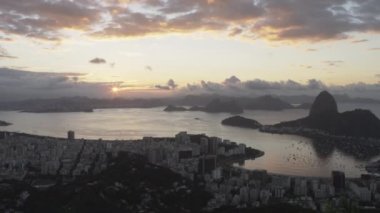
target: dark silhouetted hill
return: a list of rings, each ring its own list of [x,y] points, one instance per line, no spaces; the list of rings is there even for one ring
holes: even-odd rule
[[[242,105],[245,109],[258,110],[279,110],[290,109],[294,108],[292,105],[278,98],[268,95],[264,96],[262,96],[257,98],[251,99],[247,99]]]
[[[12,125],[10,123],[3,121],[0,120],[0,126],[7,126]]]
[[[334,98],[331,94],[326,91],[323,91],[317,96],[310,109],[309,116],[318,116],[328,114],[336,114],[338,113],[338,109],[337,104]]]
[[[325,91],[320,93],[315,100],[310,110],[309,116],[295,121],[284,122],[274,125],[276,127],[301,127],[322,130],[334,135],[344,136],[380,138],[380,121],[373,113],[368,110],[359,109],[342,113],[338,113],[337,105],[333,97],[327,92]]]
[[[262,125],[258,122],[256,120],[245,118],[241,116],[234,116],[223,120],[222,123],[224,125],[240,127],[256,129],[260,128]]]
[[[219,99],[215,99],[205,106],[203,110],[206,112],[217,113],[225,112],[232,113],[237,113],[235,114],[241,113],[243,112],[243,108],[235,101],[234,100],[228,101],[222,101]]]

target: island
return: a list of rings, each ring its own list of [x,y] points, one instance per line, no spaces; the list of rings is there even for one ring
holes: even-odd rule
[[[0,126],[8,126],[12,124],[4,121],[2,121],[0,119]]]
[[[251,119],[245,118],[241,116],[234,116],[223,120],[222,123],[224,125],[231,126],[248,128],[255,129],[261,128],[262,126],[258,121]]]

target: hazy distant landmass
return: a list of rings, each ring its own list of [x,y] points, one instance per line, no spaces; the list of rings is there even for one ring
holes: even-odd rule
[[[176,106],[172,105],[168,105],[164,110],[164,111],[169,112],[185,111],[186,111],[189,110],[184,107]]]
[[[8,126],[12,124],[4,121],[2,121],[0,119],[0,126]]]
[[[163,111],[170,112],[192,111],[201,111],[211,113],[228,113],[237,114],[242,113],[244,112],[243,108],[234,101],[233,100],[224,102],[218,99],[214,99],[204,107],[195,106],[188,108],[187,108],[180,106],[168,105]]]
[[[170,106],[165,111],[183,111],[187,110],[192,111],[219,112],[224,112],[239,113],[245,110],[269,110],[278,111],[288,109],[309,109],[313,100],[313,96],[275,96],[269,95],[257,97],[235,97],[212,94],[201,94],[197,95],[191,95],[175,97],[139,99],[126,99],[122,98],[106,99],[102,99],[83,97],[68,97],[52,99],[34,99],[11,102],[0,102],[0,110],[13,110],[27,112],[35,112],[39,113],[50,112],[91,112],[95,109],[120,108],[148,108]],[[379,100],[363,98],[351,98],[346,95],[338,95],[338,102],[380,103]],[[181,106],[193,106],[189,108],[184,108]]]
[[[262,126],[258,121],[251,119],[245,118],[241,116],[234,116],[223,120],[222,123],[224,125],[233,126],[249,128],[256,129],[260,128]]]
[[[243,108],[234,100],[231,100],[223,101],[219,99],[214,99],[208,104],[204,107],[203,111],[213,113],[225,112],[236,113],[236,114],[241,113],[243,112]]]

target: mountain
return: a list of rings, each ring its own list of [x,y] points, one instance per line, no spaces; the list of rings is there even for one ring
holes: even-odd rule
[[[206,112],[215,113],[227,112],[232,113],[238,114],[243,112],[243,108],[235,101],[234,100],[228,101],[222,101],[219,99],[215,99],[205,106],[203,110]]]
[[[240,127],[256,129],[260,128],[262,125],[258,122],[255,120],[246,118],[239,116],[234,116],[223,120],[222,123],[224,125]]]
[[[309,116],[318,116],[328,114],[336,114],[338,113],[338,109],[337,104],[334,98],[331,94],[326,91],[323,91],[317,96],[311,107],[310,111]]]
[[[373,113],[368,110],[358,109],[341,113],[339,113],[335,99],[330,93],[323,91],[318,95],[313,103],[308,117],[307,117],[293,121],[283,122],[273,126],[278,128],[289,127],[300,128],[298,127],[321,130],[333,135],[370,138],[380,138],[380,121]]]
[[[7,126],[11,125],[11,124],[4,121],[1,121],[0,119],[0,126]]]
[[[294,108],[292,105],[278,98],[268,95],[264,96],[262,96],[257,98],[249,99],[246,100],[245,103],[242,104],[245,109],[258,110],[279,110],[290,109]]]
[[[236,97],[207,94],[201,95],[194,95],[165,98],[135,99],[125,99],[121,98],[107,99],[96,99],[84,97],[69,97],[50,99],[35,99],[12,102],[0,102],[0,110],[14,110],[28,112],[90,112],[94,109],[121,108],[148,108],[168,106],[200,106],[189,109],[191,111],[222,112],[229,112],[238,113],[242,112],[242,109],[261,110],[280,110],[293,108],[293,106],[286,102],[274,96],[263,96],[254,98],[248,97]]]
[[[171,105],[168,106],[163,110],[167,112],[190,111],[201,111],[211,113],[227,113],[238,114],[243,112],[243,108],[240,107],[236,102],[232,100],[226,101],[221,101],[220,99],[216,98],[210,102],[204,107],[194,106],[188,109],[184,107],[182,107]]]
[[[168,105],[164,110],[164,111],[169,112],[183,111],[187,111],[187,110],[186,108],[172,105]]]

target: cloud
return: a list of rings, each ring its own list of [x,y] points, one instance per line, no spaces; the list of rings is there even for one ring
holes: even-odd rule
[[[241,83],[241,80],[235,76],[231,76],[230,78],[225,79],[225,82],[224,80],[223,84],[228,85],[233,85]]]
[[[269,81],[258,79],[243,81],[233,81],[233,85],[231,88],[231,79],[235,79],[235,75],[226,79],[220,83],[217,82],[203,81],[193,84],[187,84],[187,86],[178,90],[179,94],[216,94],[234,96],[246,96],[250,97],[255,96],[271,94],[278,95],[314,95],[323,90],[328,90],[338,94],[348,94],[357,97],[363,97],[378,98],[378,93],[380,93],[380,83],[370,84],[366,84],[361,82],[344,85],[329,85],[317,79],[311,79],[304,83],[298,82],[290,79],[285,81]]]
[[[151,66],[147,66],[146,65],[145,70],[149,71],[153,71],[153,68]]]
[[[107,61],[105,59],[101,58],[95,58],[89,61],[89,62],[93,64],[105,64]]]
[[[307,69],[311,69],[314,67],[310,65],[300,65],[301,68]]]
[[[74,1],[62,0],[47,1],[43,0],[2,0],[0,11],[2,15],[0,22],[0,32],[9,35],[18,35],[47,40],[59,40],[68,36],[63,31],[67,29],[75,29],[87,35],[106,37],[130,37],[172,33],[175,32],[190,33],[198,31],[208,31],[221,32],[231,36],[241,36],[247,38],[263,38],[271,40],[299,40],[316,41],[348,38],[351,33],[380,32],[379,16],[380,12],[380,1],[376,0],[254,0],[165,0],[100,0],[96,1],[88,0],[78,0]]]
[[[165,90],[175,90],[178,86],[173,79],[169,79],[166,85],[156,85],[155,87],[156,89]]]
[[[16,59],[17,57],[10,55],[7,50],[0,46],[0,59],[4,58],[7,59]]]
[[[361,43],[368,42],[368,40],[366,39],[363,39],[359,40],[355,40],[351,42],[353,43]]]
[[[345,62],[341,60],[328,60],[323,62],[329,66],[337,66]]]
[[[33,72],[7,68],[0,68],[0,98],[1,102],[27,99],[42,98],[50,98],[80,96],[84,96],[92,98],[110,98],[110,87],[126,88],[125,93],[119,94],[123,97],[157,97],[157,93],[164,94],[186,95],[189,94],[215,94],[235,96],[245,96],[250,97],[254,96],[271,94],[278,95],[314,95],[323,90],[328,90],[336,94],[348,94],[355,97],[363,97],[378,98],[380,91],[380,83],[368,84],[360,82],[343,85],[329,85],[317,79],[311,79],[306,82],[298,82],[290,79],[285,81],[268,81],[260,79],[241,81],[235,75],[220,82],[202,81],[198,83],[188,84],[183,87],[179,87],[173,79],[169,79],[167,83],[163,85],[156,85],[154,90],[151,88],[143,89],[139,88],[137,89],[132,86],[120,81],[110,82],[86,82],[86,74],[82,73],[65,73],[43,72]],[[164,92],[169,90],[170,93]]]
[[[0,34],[0,41],[13,41],[13,39],[8,37],[2,36]]]
[[[109,88],[116,84],[114,82],[85,82],[84,79],[87,74],[79,73],[64,73],[42,72],[33,72],[13,69],[5,68],[0,68],[0,98],[2,102],[6,101],[19,100],[33,98],[53,98],[69,96],[107,97],[109,94]],[[123,82],[117,82],[118,86]]]

